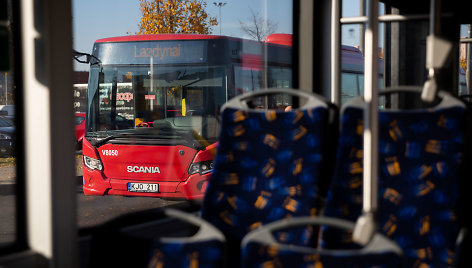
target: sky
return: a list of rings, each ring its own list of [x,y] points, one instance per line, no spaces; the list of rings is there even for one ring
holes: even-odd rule
[[[92,47],[95,40],[108,37],[120,36],[130,34],[135,34],[138,30],[138,25],[141,15],[139,8],[139,0],[73,0],[73,35],[74,49],[80,52],[91,53]],[[292,33],[292,0],[224,0],[220,1],[216,0],[212,1],[207,0],[207,11],[211,17],[215,17],[219,20],[219,8],[212,3],[217,2],[227,3],[221,9],[221,34],[231,36],[246,38],[249,37],[241,30],[240,22],[249,23],[251,9],[278,25],[277,30],[278,33]],[[352,45],[358,45],[358,26],[350,26],[343,27],[343,44]],[[344,7],[343,16],[358,16],[359,4],[358,0],[344,0]],[[87,64],[74,63],[75,70],[88,70]],[[219,34],[220,29],[219,25],[212,28],[214,34]]]

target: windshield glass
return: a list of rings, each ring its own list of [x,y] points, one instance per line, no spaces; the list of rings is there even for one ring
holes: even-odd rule
[[[213,142],[217,138],[219,126],[217,119],[217,112],[226,99],[225,71],[223,67],[195,66],[165,66],[150,65],[146,66],[95,66],[90,69],[90,84],[88,94],[87,136],[104,137],[130,131],[134,132],[139,128],[148,128],[147,132],[140,130],[140,134],[151,134],[161,137],[170,136],[175,137],[176,132],[189,132],[200,138]]]

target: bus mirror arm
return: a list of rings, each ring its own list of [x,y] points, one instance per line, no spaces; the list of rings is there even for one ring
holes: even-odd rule
[[[76,51],[75,49],[73,52],[73,57],[77,62],[82,63],[88,64],[90,63],[92,58],[96,60],[99,64],[101,62],[98,58],[90,54]],[[82,60],[79,58],[84,57],[85,57],[85,60]]]

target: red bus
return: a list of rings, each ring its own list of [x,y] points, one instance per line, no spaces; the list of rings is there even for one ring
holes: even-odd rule
[[[224,36],[202,35],[160,34],[117,37],[98,40],[94,44],[90,64],[87,104],[85,137],[83,141],[83,190],[85,195],[118,195],[197,199],[202,198],[212,169],[219,129],[218,115],[219,109],[226,101],[239,94],[268,87],[292,88],[291,47],[275,43],[263,43]],[[290,100],[279,99],[277,105],[291,105]]]

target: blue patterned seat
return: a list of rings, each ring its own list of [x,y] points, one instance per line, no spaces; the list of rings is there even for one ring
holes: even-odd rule
[[[403,249],[407,262],[407,267],[446,267],[452,265],[456,239],[459,232],[459,225],[457,220],[458,196],[458,181],[461,162],[463,119],[465,108],[462,103],[443,92],[441,102],[433,108],[406,110],[379,110],[379,174],[378,211],[377,215],[379,231],[396,242]],[[357,99],[343,107],[341,132],[338,151],[338,159],[332,186],[327,198],[326,216],[354,221],[360,216],[362,209],[362,176],[363,170],[362,155],[363,107],[362,100]],[[351,233],[344,233],[325,227],[322,233],[322,247],[331,249],[342,248],[358,248],[351,242]]]
[[[233,257],[231,263],[236,263],[239,258],[239,247],[241,239],[249,232],[263,225],[280,219],[298,216],[317,215],[324,204],[323,189],[320,185],[322,165],[324,165],[323,150],[328,144],[326,135],[330,110],[325,102],[316,99],[311,95],[306,95],[315,100],[306,108],[296,109],[291,112],[243,109],[230,103],[225,106],[222,113],[222,129],[216,156],[214,170],[209,182],[202,208],[202,217],[214,225],[224,233],[230,244],[229,251]],[[286,242],[305,245],[315,241],[316,235],[310,227],[278,233],[278,239]],[[242,101],[247,96],[243,96],[234,102]],[[287,90],[277,92],[287,94]]]
[[[207,222],[197,217],[191,217],[187,214],[174,209],[165,209],[167,216],[182,220],[197,227],[198,231],[192,236],[188,237],[174,238],[170,237],[157,239],[153,239],[150,243],[150,259],[148,263],[148,267],[170,267],[183,268],[190,267],[213,268],[225,267],[225,255],[226,242],[222,233]]]

